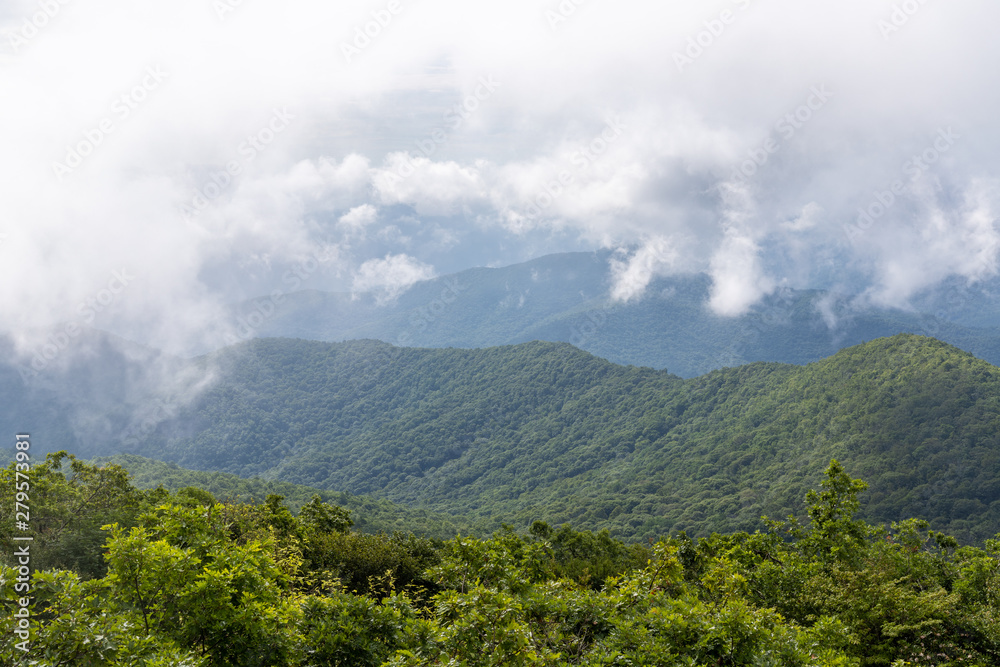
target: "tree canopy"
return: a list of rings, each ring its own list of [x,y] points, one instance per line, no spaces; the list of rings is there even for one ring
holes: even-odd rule
[[[1000,539],[987,540],[984,547],[965,546],[914,518],[881,527],[856,518],[866,484],[850,477],[836,459],[829,464],[819,491],[809,492],[801,519],[769,520],[766,532],[717,534],[695,540],[682,533],[643,545],[627,545],[609,536],[536,521],[527,532],[504,527],[489,538],[458,537],[442,542],[405,534],[365,534],[352,530],[350,512],[314,498],[294,515],[276,494],[259,503],[213,502],[212,494],[192,486],[175,493],[138,491],[112,466],[98,467],[58,454],[35,469],[48,484],[46,511],[57,517],[76,512],[83,533],[108,509],[103,503],[76,504],[102,489],[110,497],[136,499],[102,527],[103,544],[83,539],[67,542],[46,523],[39,526],[38,563],[54,563],[31,574],[31,639],[26,645],[9,631],[0,638],[0,659],[4,664],[215,667],[272,665],[276,667],[464,665],[470,667],[566,665],[744,665],[819,666],[994,665],[1000,663]],[[10,628],[19,607],[18,571],[6,551],[0,571],[0,606]],[[83,568],[96,557],[107,565],[101,572]],[[68,459],[74,474],[55,472]]]

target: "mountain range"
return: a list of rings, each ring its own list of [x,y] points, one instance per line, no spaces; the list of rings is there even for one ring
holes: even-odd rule
[[[915,297],[912,310],[874,306],[868,297],[817,290],[778,289],[740,317],[716,316],[707,306],[713,284],[704,273],[653,278],[641,295],[626,301],[612,300],[611,252],[553,254],[529,262],[501,268],[477,268],[417,283],[401,295],[333,293],[310,290],[254,299],[234,307],[228,318],[239,338],[286,337],[335,342],[356,339],[377,339],[400,346],[480,348],[540,340],[568,343],[616,363],[666,369],[682,377],[694,377],[716,369],[758,361],[804,364],[832,355],[843,347],[904,332],[932,336],[1000,365],[1000,292],[993,284],[972,286],[953,280]]]
[[[1000,458],[997,453],[1000,349],[990,288],[954,284],[915,300],[935,315],[858,305],[864,300],[820,291],[779,290],[741,318],[721,318],[705,308],[712,284],[702,274],[653,279],[640,299],[611,303],[608,255],[581,253],[550,256],[504,269],[478,269],[419,283],[403,294],[339,294],[305,291],[243,303],[232,312],[247,340],[191,359],[177,358],[100,331],[87,330],[38,367],[16,354],[11,341],[0,341],[0,429],[32,433],[36,456],[63,448],[85,457],[139,455],[196,470],[221,472],[391,501],[486,532],[506,521],[570,522],[581,528],[606,528],[624,539],[643,539],[681,530],[697,533],[760,528],[762,513],[780,517],[798,507],[831,458],[840,458],[852,475],[871,481],[864,508],[867,518],[887,522],[914,515],[931,519],[936,528],[978,542],[1000,531]]]
[[[685,379],[661,370],[617,365],[563,343],[536,342],[476,350],[402,348],[376,341],[325,342],[284,339],[254,340],[193,360],[183,373],[213,378],[196,393],[162,409],[156,420],[140,421],[151,410],[135,396],[90,425],[95,436],[62,441],[77,406],[33,403],[42,395],[23,395],[22,413],[64,425],[32,439],[86,456],[132,453],[181,465],[370,496],[467,519],[486,532],[504,521],[529,523],[535,519],[608,530],[626,539],[643,539],[684,529],[694,534],[761,527],[761,514],[780,517],[801,506],[805,491],[816,484],[830,458],[840,459],[851,474],[871,482],[863,510],[871,520],[889,522],[911,516],[926,517],[937,528],[969,540],[982,540],[1000,531],[1000,369],[933,338],[900,335],[845,349],[827,359],[804,366],[760,362]]]

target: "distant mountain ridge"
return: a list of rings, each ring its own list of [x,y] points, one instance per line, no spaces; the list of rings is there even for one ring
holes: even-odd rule
[[[401,346],[479,348],[541,340],[571,344],[613,362],[665,369],[683,377],[695,377],[715,369],[762,361],[802,364],[822,359],[847,346],[902,332],[935,337],[1000,365],[1000,330],[992,326],[976,327],[962,322],[1000,323],[1000,300],[986,290],[971,291],[953,283],[918,300],[934,314],[857,306],[853,297],[812,290],[781,290],[767,297],[742,317],[728,318],[712,314],[707,307],[712,281],[704,273],[653,279],[643,297],[624,303],[610,300],[609,252],[550,255],[509,267],[473,269],[419,283],[386,304],[376,295],[308,291],[283,295],[280,304],[261,298],[240,305],[231,315],[242,337],[291,337],[332,342],[356,339],[375,339]]]

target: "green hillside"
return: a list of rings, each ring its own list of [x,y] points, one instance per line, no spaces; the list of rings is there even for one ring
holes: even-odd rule
[[[684,381],[663,371],[613,365],[565,344],[535,343],[481,350],[395,348],[372,340],[333,344],[296,340],[259,340],[236,346],[201,361],[219,375],[219,382],[138,444],[138,454],[174,461],[187,467],[275,479],[356,494],[376,495],[396,502],[469,517],[482,529],[494,528],[501,520],[565,522],[635,540],[683,530],[696,534],[759,528],[761,513],[781,517],[794,510],[832,457],[872,484],[862,512],[870,520],[888,522],[911,516],[927,517],[934,527],[977,542],[1000,531],[1000,370],[935,339],[902,335],[843,350],[829,359],[802,367],[761,362]]]

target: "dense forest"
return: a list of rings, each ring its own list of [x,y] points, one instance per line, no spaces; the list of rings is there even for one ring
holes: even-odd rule
[[[804,367],[767,363],[724,369],[689,381],[654,369],[618,366],[566,345],[540,342],[481,350],[397,348],[371,340],[336,344],[282,339],[250,341],[201,360],[216,373],[217,382],[126,447],[133,453],[195,469],[219,471],[368,496],[468,519],[480,534],[493,532],[503,520],[522,527],[537,519],[610,533],[624,540],[656,538],[682,530],[693,535],[761,529],[760,516],[801,512],[800,499],[832,457],[872,486],[861,507],[864,519],[886,523],[921,515],[937,529],[977,544],[1000,531],[1000,369],[934,339],[902,335],[865,343]],[[115,453],[123,444],[94,442],[84,456]]]
[[[13,520],[7,513],[1,525],[0,589],[6,630],[0,642],[2,664],[95,666],[278,667],[364,666],[721,665],[829,666],[994,665],[1000,661],[1000,541],[988,540],[983,547],[966,546],[915,518],[880,527],[855,518],[867,485],[849,476],[837,461],[829,463],[819,489],[804,496],[804,520],[768,521],[766,531],[717,534],[695,540],[682,533],[628,545],[609,536],[536,521],[524,532],[505,527],[486,539],[457,536],[444,542],[414,535],[357,532],[351,512],[314,496],[293,514],[277,494],[257,502],[220,502],[204,488],[138,490],[120,465],[95,466],[59,452],[29,469],[33,540],[30,567],[16,563]],[[14,464],[0,472],[0,503],[14,502]]]

